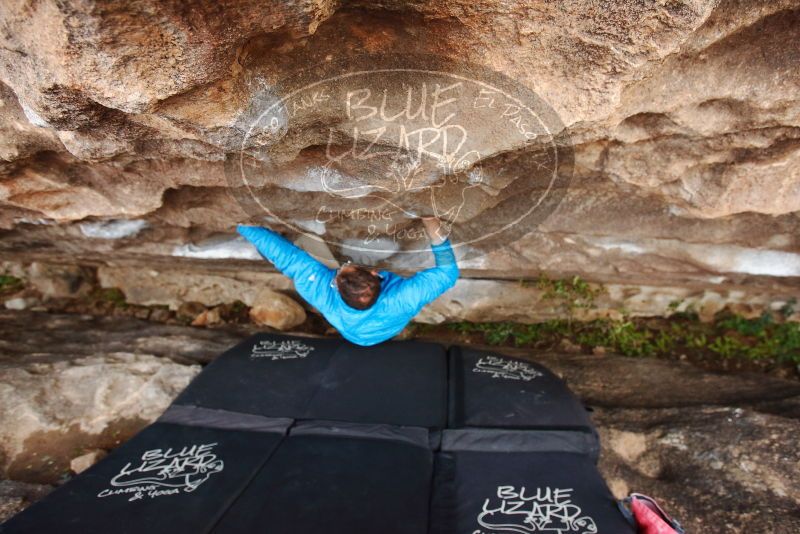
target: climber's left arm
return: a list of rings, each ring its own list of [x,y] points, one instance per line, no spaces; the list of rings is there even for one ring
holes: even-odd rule
[[[453,250],[448,239],[443,237],[439,229],[438,221],[427,223],[423,220],[431,238],[431,249],[433,253],[436,266],[419,272],[402,282],[395,296],[401,307],[411,311],[415,314],[427,304],[434,300],[447,290],[455,285],[460,273]]]

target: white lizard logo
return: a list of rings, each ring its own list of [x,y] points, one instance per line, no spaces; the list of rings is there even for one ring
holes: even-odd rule
[[[488,355],[479,359],[472,372],[489,374],[494,378],[529,381],[544,375],[528,363],[509,360],[494,356]]]
[[[269,358],[272,360],[280,360],[306,358],[315,348],[295,340],[288,340],[286,341],[262,341],[253,346],[250,358]]]

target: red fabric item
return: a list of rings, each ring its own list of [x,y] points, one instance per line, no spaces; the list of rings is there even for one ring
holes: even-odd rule
[[[631,500],[631,509],[637,524],[640,534],[678,534],[668,523],[663,520],[659,514],[649,508],[645,503],[634,497]]]

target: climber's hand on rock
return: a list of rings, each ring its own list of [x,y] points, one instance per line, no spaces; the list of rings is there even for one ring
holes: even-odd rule
[[[449,233],[449,228],[445,225],[436,217],[423,217],[422,220],[423,225],[433,244],[439,244],[445,241]]]

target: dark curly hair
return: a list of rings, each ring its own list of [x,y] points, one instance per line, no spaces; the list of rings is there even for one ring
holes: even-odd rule
[[[381,286],[381,276],[377,274],[371,269],[367,267],[357,265],[347,264],[339,271],[336,277],[336,285],[342,298],[347,305],[358,310],[365,310],[371,307],[376,301],[379,295]]]

